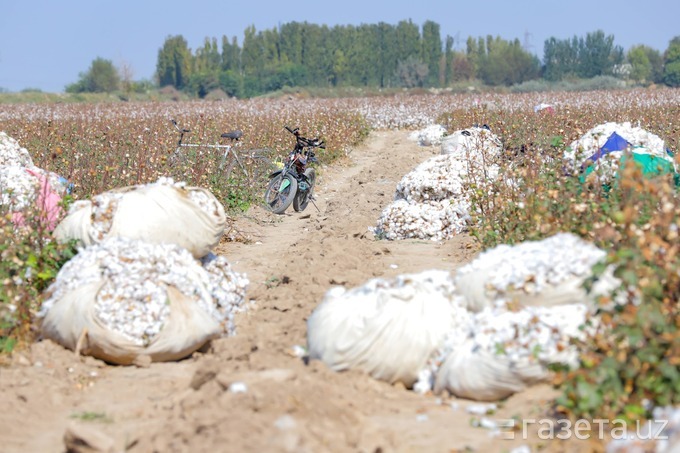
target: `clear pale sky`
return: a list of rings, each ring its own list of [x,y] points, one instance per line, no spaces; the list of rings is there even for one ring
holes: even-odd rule
[[[599,29],[615,37],[614,43],[627,49],[636,44],[645,44],[663,52],[672,38],[680,34],[680,0],[649,0],[643,1],[617,0],[465,0],[393,0],[389,1],[349,0],[288,1],[258,0],[227,1],[209,0],[161,1],[149,0],[0,0],[0,87],[11,92],[33,87],[46,92],[62,92],[65,86],[78,80],[80,74],[88,70],[92,61],[99,57],[110,60],[117,66],[124,63],[132,68],[134,80],[152,79],[159,50],[168,36],[183,35],[192,51],[203,44],[205,38],[236,37],[242,43],[244,29],[251,24],[261,31],[292,21],[337,25],[386,22],[392,24],[408,18],[420,26],[428,19],[440,24],[442,40],[448,35],[458,37],[463,48],[468,36],[478,37],[491,34],[508,40],[517,38],[532,45],[530,50],[542,59],[544,41],[553,36],[560,39],[582,36]]]

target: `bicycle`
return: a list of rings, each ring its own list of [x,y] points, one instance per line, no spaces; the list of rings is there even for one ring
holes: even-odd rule
[[[172,124],[179,133],[179,137],[175,151],[169,160],[170,165],[174,167],[187,162],[187,155],[182,152],[182,148],[204,148],[224,150],[217,168],[226,181],[231,181],[233,170],[238,166],[245,177],[245,181],[234,178],[232,183],[240,185],[244,182],[246,186],[251,187],[258,185],[263,181],[263,177],[269,175],[275,166],[269,156],[273,153],[269,150],[265,149],[248,150],[242,153],[236,151],[241,146],[242,130],[234,130],[221,134],[219,138],[228,139],[232,142],[228,144],[192,143],[183,143],[184,136],[192,130],[180,127],[176,120],[171,119]]]

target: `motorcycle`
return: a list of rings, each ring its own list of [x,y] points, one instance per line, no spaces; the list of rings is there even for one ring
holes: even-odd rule
[[[292,129],[285,125],[285,129],[295,136],[296,142],[294,149],[290,152],[281,169],[269,175],[270,180],[264,195],[265,207],[275,214],[283,214],[291,204],[296,212],[303,212],[310,202],[314,203],[313,193],[315,184],[316,176],[314,168],[307,166],[311,163],[318,162],[314,152],[315,148],[325,149],[325,142],[317,138],[309,139],[300,135],[299,128]]]

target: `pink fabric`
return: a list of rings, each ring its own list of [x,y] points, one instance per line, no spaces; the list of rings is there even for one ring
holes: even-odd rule
[[[38,211],[39,215],[38,222],[48,231],[54,230],[62,213],[62,209],[60,205],[61,197],[58,192],[52,189],[47,175],[32,169],[26,168],[27,173],[39,179],[40,187],[35,207]],[[24,214],[20,212],[15,212],[12,217],[13,223],[18,226],[25,226],[26,222]]]

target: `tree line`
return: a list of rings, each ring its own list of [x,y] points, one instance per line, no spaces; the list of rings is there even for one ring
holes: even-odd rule
[[[645,83],[664,83],[670,86],[680,86],[680,37],[673,38],[664,54],[643,44],[633,47],[627,53],[614,43],[614,37],[599,30],[580,37],[562,40],[552,37],[545,41],[542,61],[524,49],[518,40],[508,40],[491,36],[467,39],[463,50],[450,35],[442,39],[439,24],[428,20],[420,27],[408,19],[393,25],[382,22],[374,24],[326,26],[302,22],[290,22],[275,28],[257,31],[254,26],[247,27],[240,44],[236,37],[206,38],[202,46],[192,51],[182,35],[168,36],[158,52],[155,78],[158,87],[171,86],[201,98],[219,88],[230,96],[250,97],[286,87],[368,87],[383,88],[446,87],[456,83],[477,80],[489,86],[509,86],[541,78],[549,81],[609,75]],[[126,83],[131,90],[132,82],[121,75],[110,61],[98,58],[76,83],[67,87],[67,91],[111,91]]]

